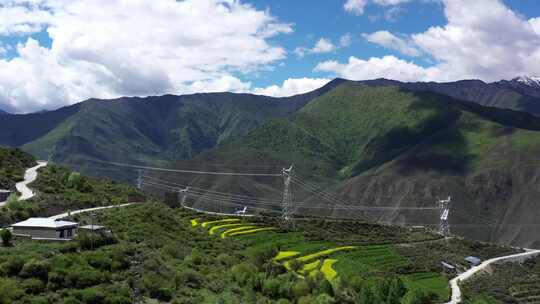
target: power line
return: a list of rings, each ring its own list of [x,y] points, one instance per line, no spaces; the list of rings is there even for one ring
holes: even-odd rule
[[[191,170],[172,169],[155,167],[146,166],[115,162],[110,162],[98,160],[91,160],[91,161],[113,165],[137,169],[142,169],[154,171],[174,172],[179,173],[197,174],[206,175],[217,175],[240,176],[249,176],[270,177],[280,177],[282,174],[262,173],[251,173],[229,172],[203,171]]]

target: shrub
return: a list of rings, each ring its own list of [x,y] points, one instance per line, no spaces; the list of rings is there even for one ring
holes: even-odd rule
[[[68,177],[67,180],[67,186],[71,188],[74,188],[79,189],[82,185],[84,181],[83,182],[83,178],[79,172],[71,172]]]
[[[89,288],[85,289],[80,292],[80,296],[82,300],[83,303],[90,304],[100,304],[104,303],[105,298],[106,298],[104,293],[100,290],[96,288]]]
[[[315,303],[318,304],[331,304],[335,303],[335,300],[329,295],[325,293],[322,293],[317,296]]]
[[[9,278],[0,278],[0,303],[12,303],[23,296],[24,296],[24,291],[18,286],[17,281],[14,280]]]
[[[235,259],[233,258],[229,255],[225,253],[222,253],[217,256],[217,262],[224,266],[229,266],[235,263]]]
[[[297,272],[302,269],[303,265],[303,263],[302,263],[296,259],[292,259],[294,260],[289,261],[289,265],[291,270],[295,272]]]
[[[280,282],[278,279],[274,278],[270,278],[270,279],[265,280],[263,284],[263,294],[275,299],[279,297],[280,287]]]
[[[431,292],[427,292],[421,289],[415,289],[407,293],[407,294],[403,299],[402,303],[405,304],[427,304],[432,303],[436,300],[437,296],[437,295]]]
[[[85,253],[84,256],[85,259],[89,265],[95,268],[106,270],[110,271],[112,268],[112,259],[107,256],[105,252],[99,251],[101,252],[93,252]]]
[[[41,280],[34,278],[29,278],[31,279],[27,279],[22,282],[21,286],[25,291],[28,294],[38,294],[42,292],[45,288],[45,284]]]
[[[76,298],[71,296],[70,297],[66,297],[63,301],[62,304],[78,304],[82,303]]]
[[[257,273],[257,269],[251,264],[247,263],[240,263],[240,264],[233,266],[231,270],[232,274],[234,280],[239,283],[240,286],[245,286],[248,282],[252,280],[253,276]]]
[[[132,303],[132,301],[129,297],[116,295],[116,296],[107,297],[107,303],[110,304],[128,304]]]
[[[48,277],[48,273],[50,266],[46,261],[40,261],[35,259],[31,259],[31,260],[25,263],[21,270],[20,275],[21,277],[26,278],[37,278],[46,281]]]
[[[193,248],[190,255],[187,255],[184,259],[185,262],[190,263],[194,265],[198,265],[202,264],[202,259],[203,261],[202,254],[197,248]]]
[[[176,288],[180,288],[185,286],[196,289],[202,288],[201,287],[204,281],[204,277],[198,272],[192,269],[188,268],[177,272],[175,279]]]
[[[292,291],[296,298],[300,298],[309,294],[311,290],[308,284],[305,280],[298,280],[293,286],[293,287]]]
[[[2,273],[9,276],[14,276],[18,275],[23,267],[25,262],[25,258],[21,256],[12,256],[5,262],[1,265]]]
[[[266,263],[276,256],[278,252],[277,248],[273,247],[265,247],[267,248],[263,248],[251,249],[248,254],[252,262],[258,269],[263,270]]]
[[[8,229],[1,229],[0,232],[0,236],[2,240],[2,243],[4,247],[8,247],[12,245],[11,242],[13,237],[11,233]]]
[[[315,303],[316,299],[314,297],[307,295],[305,296],[301,296],[303,297],[299,298],[297,303],[300,304],[311,304]]]
[[[171,300],[172,296],[172,292],[169,288],[161,287],[163,288],[151,289],[149,293],[150,297],[161,301],[168,302]]]
[[[108,281],[108,278],[106,274],[97,270],[89,268],[72,268],[68,270],[66,281],[66,285],[78,288],[84,288],[94,286]]]
[[[30,298],[30,299],[28,303],[31,304],[49,304],[51,303],[47,297],[41,296],[37,296]]]

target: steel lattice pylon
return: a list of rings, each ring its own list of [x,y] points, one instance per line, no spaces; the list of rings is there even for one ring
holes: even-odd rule
[[[287,169],[283,168],[282,171],[284,186],[282,198],[282,215],[281,215],[283,222],[288,223],[292,217],[293,213],[292,195],[291,186],[291,182],[293,166],[292,165]]]
[[[439,199],[438,202],[440,210],[440,220],[439,233],[444,236],[446,237],[450,235],[449,214],[449,206],[451,201],[451,197],[450,196],[446,199]]]

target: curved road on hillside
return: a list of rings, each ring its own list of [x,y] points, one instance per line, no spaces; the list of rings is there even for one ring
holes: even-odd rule
[[[509,261],[510,262],[518,261],[527,259],[535,256],[540,255],[540,250],[527,250],[527,252],[515,254],[510,255],[501,257],[493,258],[485,261],[479,265],[471,268],[450,281],[451,291],[452,291],[451,300],[445,304],[459,304],[462,300],[462,296],[461,291],[459,287],[459,283],[466,280],[470,278],[475,274],[481,271],[486,269],[490,265],[499,262]]]
[[[48,218],[56,220],[68,217],[72,215],[95,211],[106,209],[124,207],[132,205],[137,203],[125,203],[127,204],[113,205],[98,207],[83,209],[71,211],[56,215],[50,217]]]
[[[16,190],[22,194],[18,199],[20,201],[26,200],[31,198],[35,196],[35,193],[27,185],[31,183],[36,180],[38,174],[37,171],[38,169],[47,165],[47,162],[42,161],[38,161],[36,166],[29,168],[25,171],[24,180],[16,184]],[[5,205],[6,201],[0,203],[0,207]]]
[[[21,193],[21,195],[18,200],[21,201],[29,199],[35,196],[35,194],[29,187],[28,189],[28,184],[29,184],[36,180],[38,175],[37,171],[38,169],[47,165],[47,162],[41,161],[37,161],[38,165],[37,165],[26,170],[23,181],[16,184],[16,187],[17,191]]]

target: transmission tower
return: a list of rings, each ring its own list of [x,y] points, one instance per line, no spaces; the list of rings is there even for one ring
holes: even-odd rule
[[[281,216],[284,223],[288,223],[291,219],[293,212],[292,195],[291,186],[291,182],[293,171],[293,164],[287,169],[283,168],[282,173],[284,184],[282,200],[282,214]]]
[[[440,218],[439,233],[447,238],[450,234],[449,215],[449,207],[451,200],[451,196],[450,196],[446,199],[438,199],[438,202],[440,210]]]

